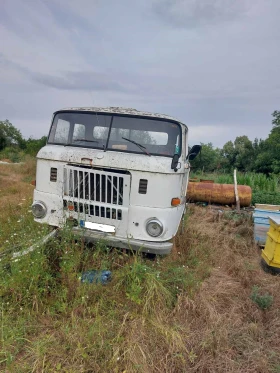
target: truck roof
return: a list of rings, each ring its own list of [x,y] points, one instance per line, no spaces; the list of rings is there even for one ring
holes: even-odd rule
[[[105,113],[120,114],[125,115],[136,116],[151,117],[170,120],[178,122],[184,125],[186,124],[184,124],[175,118],[167,115],[156,113],[152,113],[143,111],[139,111],[135,109],[131,108],[115,107],[69,107],[71,108],[66,108],[56,111],[55,113],[66,111],[82,111],[86,112]]]

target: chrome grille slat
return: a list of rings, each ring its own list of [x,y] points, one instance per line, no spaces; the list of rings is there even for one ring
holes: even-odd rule
[[[110,178],[111,186],[111,199],[110,203],[113,204],[113,177],[111,174]]]

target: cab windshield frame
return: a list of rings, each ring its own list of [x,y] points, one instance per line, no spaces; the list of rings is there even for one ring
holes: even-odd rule
[[[51,127],[49,132],[47,144],[84,148],[107,151],[122,152],[136,154],[145,154],[172,158],[176,153],[180,157],[182,153],[182,128],[180,122],[174,120],[149,116],[120,114],[112,112],[94,112],[67,110],[67,111],[62,110],[54,113]],[[55,137],[58,119],[68,123],[64,123],[65,134],[65,138],[60,141]],[[83,135],[83,140],[80,142],[76,132],[76,125],[85,126]],[[93,137],[93,130],[98,126],[103,128],[103,139],[100,135],[99,138]],[[120,117],[128,124],[122,128],[117,122],[120,122]],[[143,133],[146,132],[146,138],[144,142],[141,136],[141,128],[144,128]],[[125,133],[134,134],[128,141]],[[130,122],[133,124],[130,129],[128,122],[130,118],[135,120]],[[156,139],[149,140],[149,136],[157,136]],[[141,145],[142,148],[134,144],[133,141]],[[154,150],[162,148],[162,151]],[[165,144],[166,138],[167,134],[167,143]],[[115,143],[120,140],[120,144]],[[105,133],[107,129],[107,138]],[[155,141],[160,142],[155,144]]]

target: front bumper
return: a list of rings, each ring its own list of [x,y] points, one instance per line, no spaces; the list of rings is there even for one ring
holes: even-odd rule
[[[122,238],[101,232],[78,228],[79,227],[73,227],[73,232],[78,235],[84,238],[86,242],[90,242],[103,241],[110,246],[148,253],[156,254],[161,255],[165,255],[170,253],[173,246],[173,243],[169,241],[162,242],[146,241],[139,240],[131,238]]]

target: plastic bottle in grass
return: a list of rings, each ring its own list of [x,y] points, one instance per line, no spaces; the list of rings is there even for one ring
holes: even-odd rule
[[[90,271],[83,272],[81,276],[81,282],[84,283],[93,283],[97,284],[100,283],[103,285],[104,285],[111,281],[112,277],[112,275],[111,271],[107,270],[88,270]]]

